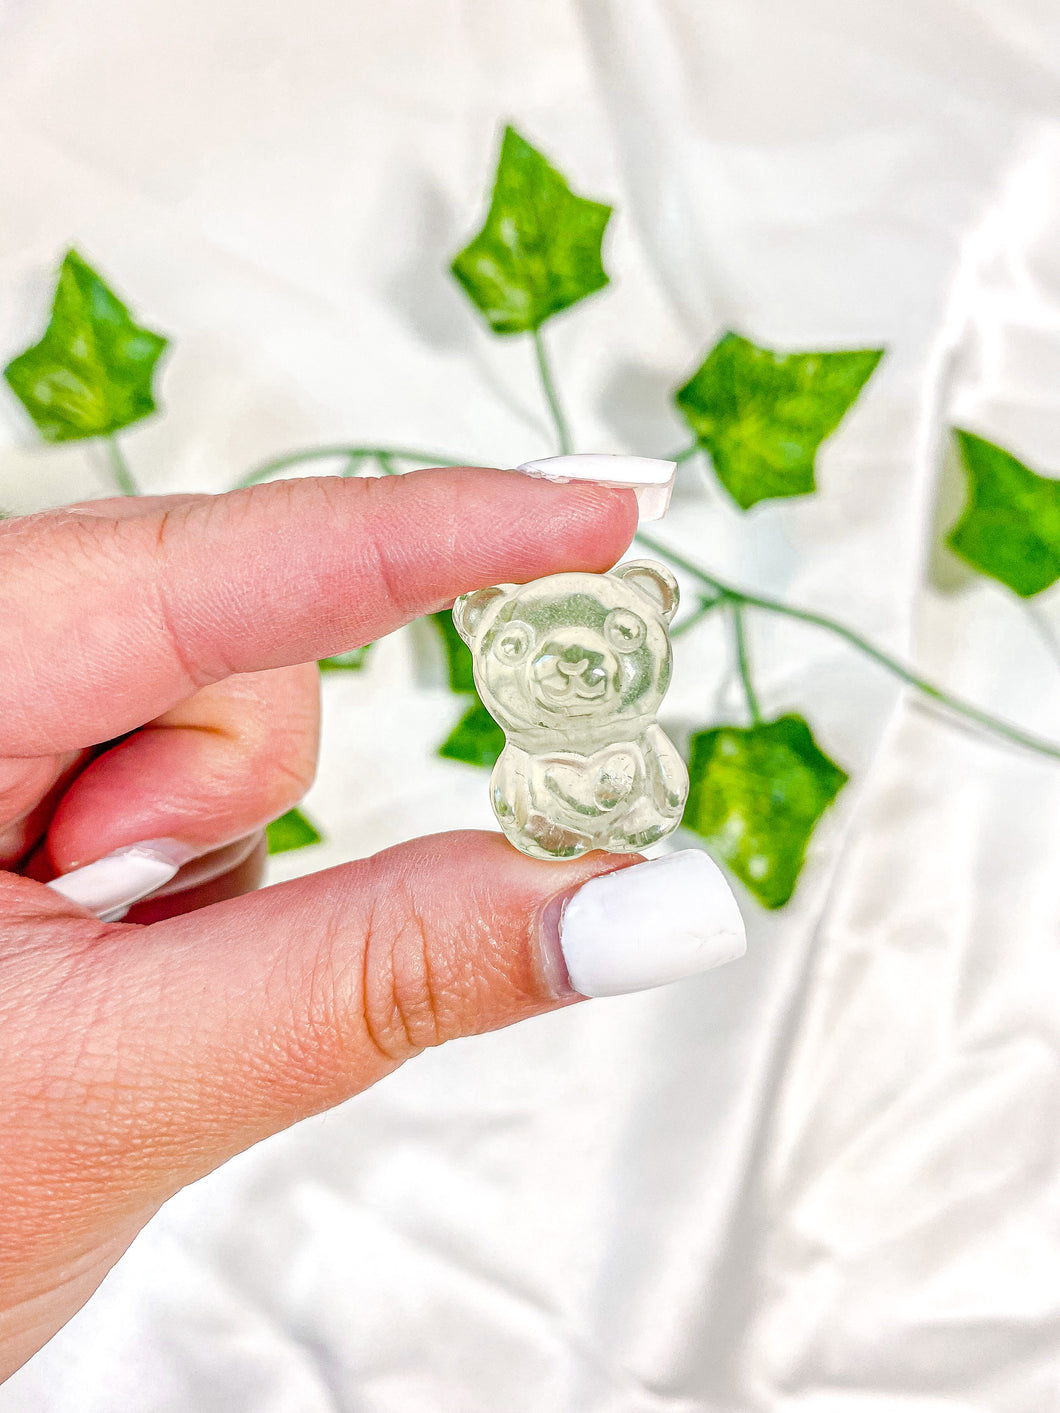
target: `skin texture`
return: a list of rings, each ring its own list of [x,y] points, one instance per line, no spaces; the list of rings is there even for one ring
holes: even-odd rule
[[[368,481],[322,478],[275,483],[225,495],[100,501],[0,523],[0,1146],[0,1374],[16,1369],[82,1305],[145,1222],[171,1194],[265,1136],[361,1091],[428,1046],[507,1025],[574,1000],[548,987],[540,937],[557,899],[594,875],[637,861],[597,853],[565,865],[526,859],[495,834],[464,833],[414,840],[379,855],[260,892],[264,824],[299,801],[314,776],[318,726],[318,659],[370,641],[472,589],[570,570],[604,571],[622,554],[637,524],[633,493],[574,484],[559,486],[496,470],[457,468]],[[109,925],[41,885],[51,878],[137,840],[172,837],[200,851],[166,888]]]

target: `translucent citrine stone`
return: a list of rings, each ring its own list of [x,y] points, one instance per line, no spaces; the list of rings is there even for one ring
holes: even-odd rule
[[[689,785],[684,762],[655,719],[670,679],[672,661],[668,628],[678,604],[678,586],[667,569],[650,561],[621,564],[607,574],[573,573],[554,575],[523,585],[503,585],[463,595],[453,607],[454,622],[473,653],[475,681],[482,700],[505,733],[506,746],[493,771],[490,790],[495,814],[508,839],[524,853],[543,859],[566,859],[596,849],[623,852],[640,850],[670,833],[680,821]]]

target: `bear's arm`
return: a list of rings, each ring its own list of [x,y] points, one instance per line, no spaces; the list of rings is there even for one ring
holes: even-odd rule
[[[531,783],[533,762],[526,752],[508,742],[504,748],[494,767],[491,777],[491,793],[495,814],[504,827],[508,822],[521,829],[525,827],[531,811]]]
[[[669,815],[681,814],[688,792],[688,776],[685,764],[676,748],[659,725],[655,723],[645,731],[645,764],[654,800],[658,808]]]

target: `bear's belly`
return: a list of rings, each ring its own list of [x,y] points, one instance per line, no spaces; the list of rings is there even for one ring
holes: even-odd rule
[[[567,752],[536,756],[509,742],[495,767],[491,785],[495,813],[508,838],[524,852],[539,858],[572,858],[595,848],[621,852],[643,849],[669,833],[679,820],[685,791],[676,789],[672,800],[666,786],[669,770],[656,742],[650,737],[608,746],[588,756]],[[673,748],[669,748],[683,775],[683,767]]]
[[[611,813],[628,801],[642,783],[643,769],[639,755],[624,747],[605,749],[588,757],[572,755],[553,755],[533,762],[548,794],[560,802],[574,815],[588,821]]]

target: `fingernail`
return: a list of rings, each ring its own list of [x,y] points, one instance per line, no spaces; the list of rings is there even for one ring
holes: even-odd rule
[[[637,495],[641,521],[658,520],[665,515],[669,505],[676,471],[676,462],[610,454],[572,454],[525,462],[515,469],[525,474],[557,482],[584,481],[612,487],[633,489]]]
[[[122,920],[130,910],[132,904],[124,906],[118,907],[103,913],[99,914],[100,920],[106,922],[114,922]]]
[[[124,846],[85,866],[71,871],[49,882],[48,887],[95,913],[103,920],[117,921],[131,905],[150,894],[174,877],[182,865],[198,855],[200,850],[173,839],[155,839]]]
[[[745,926],[738,905],[722,872],[706,853],[692,848],[593,878],[572,894],[553,901],[542,914],[541,945],[546,979],[557,996],[603,997],[649,989],[709,970],[744,955],[746,948]]]

